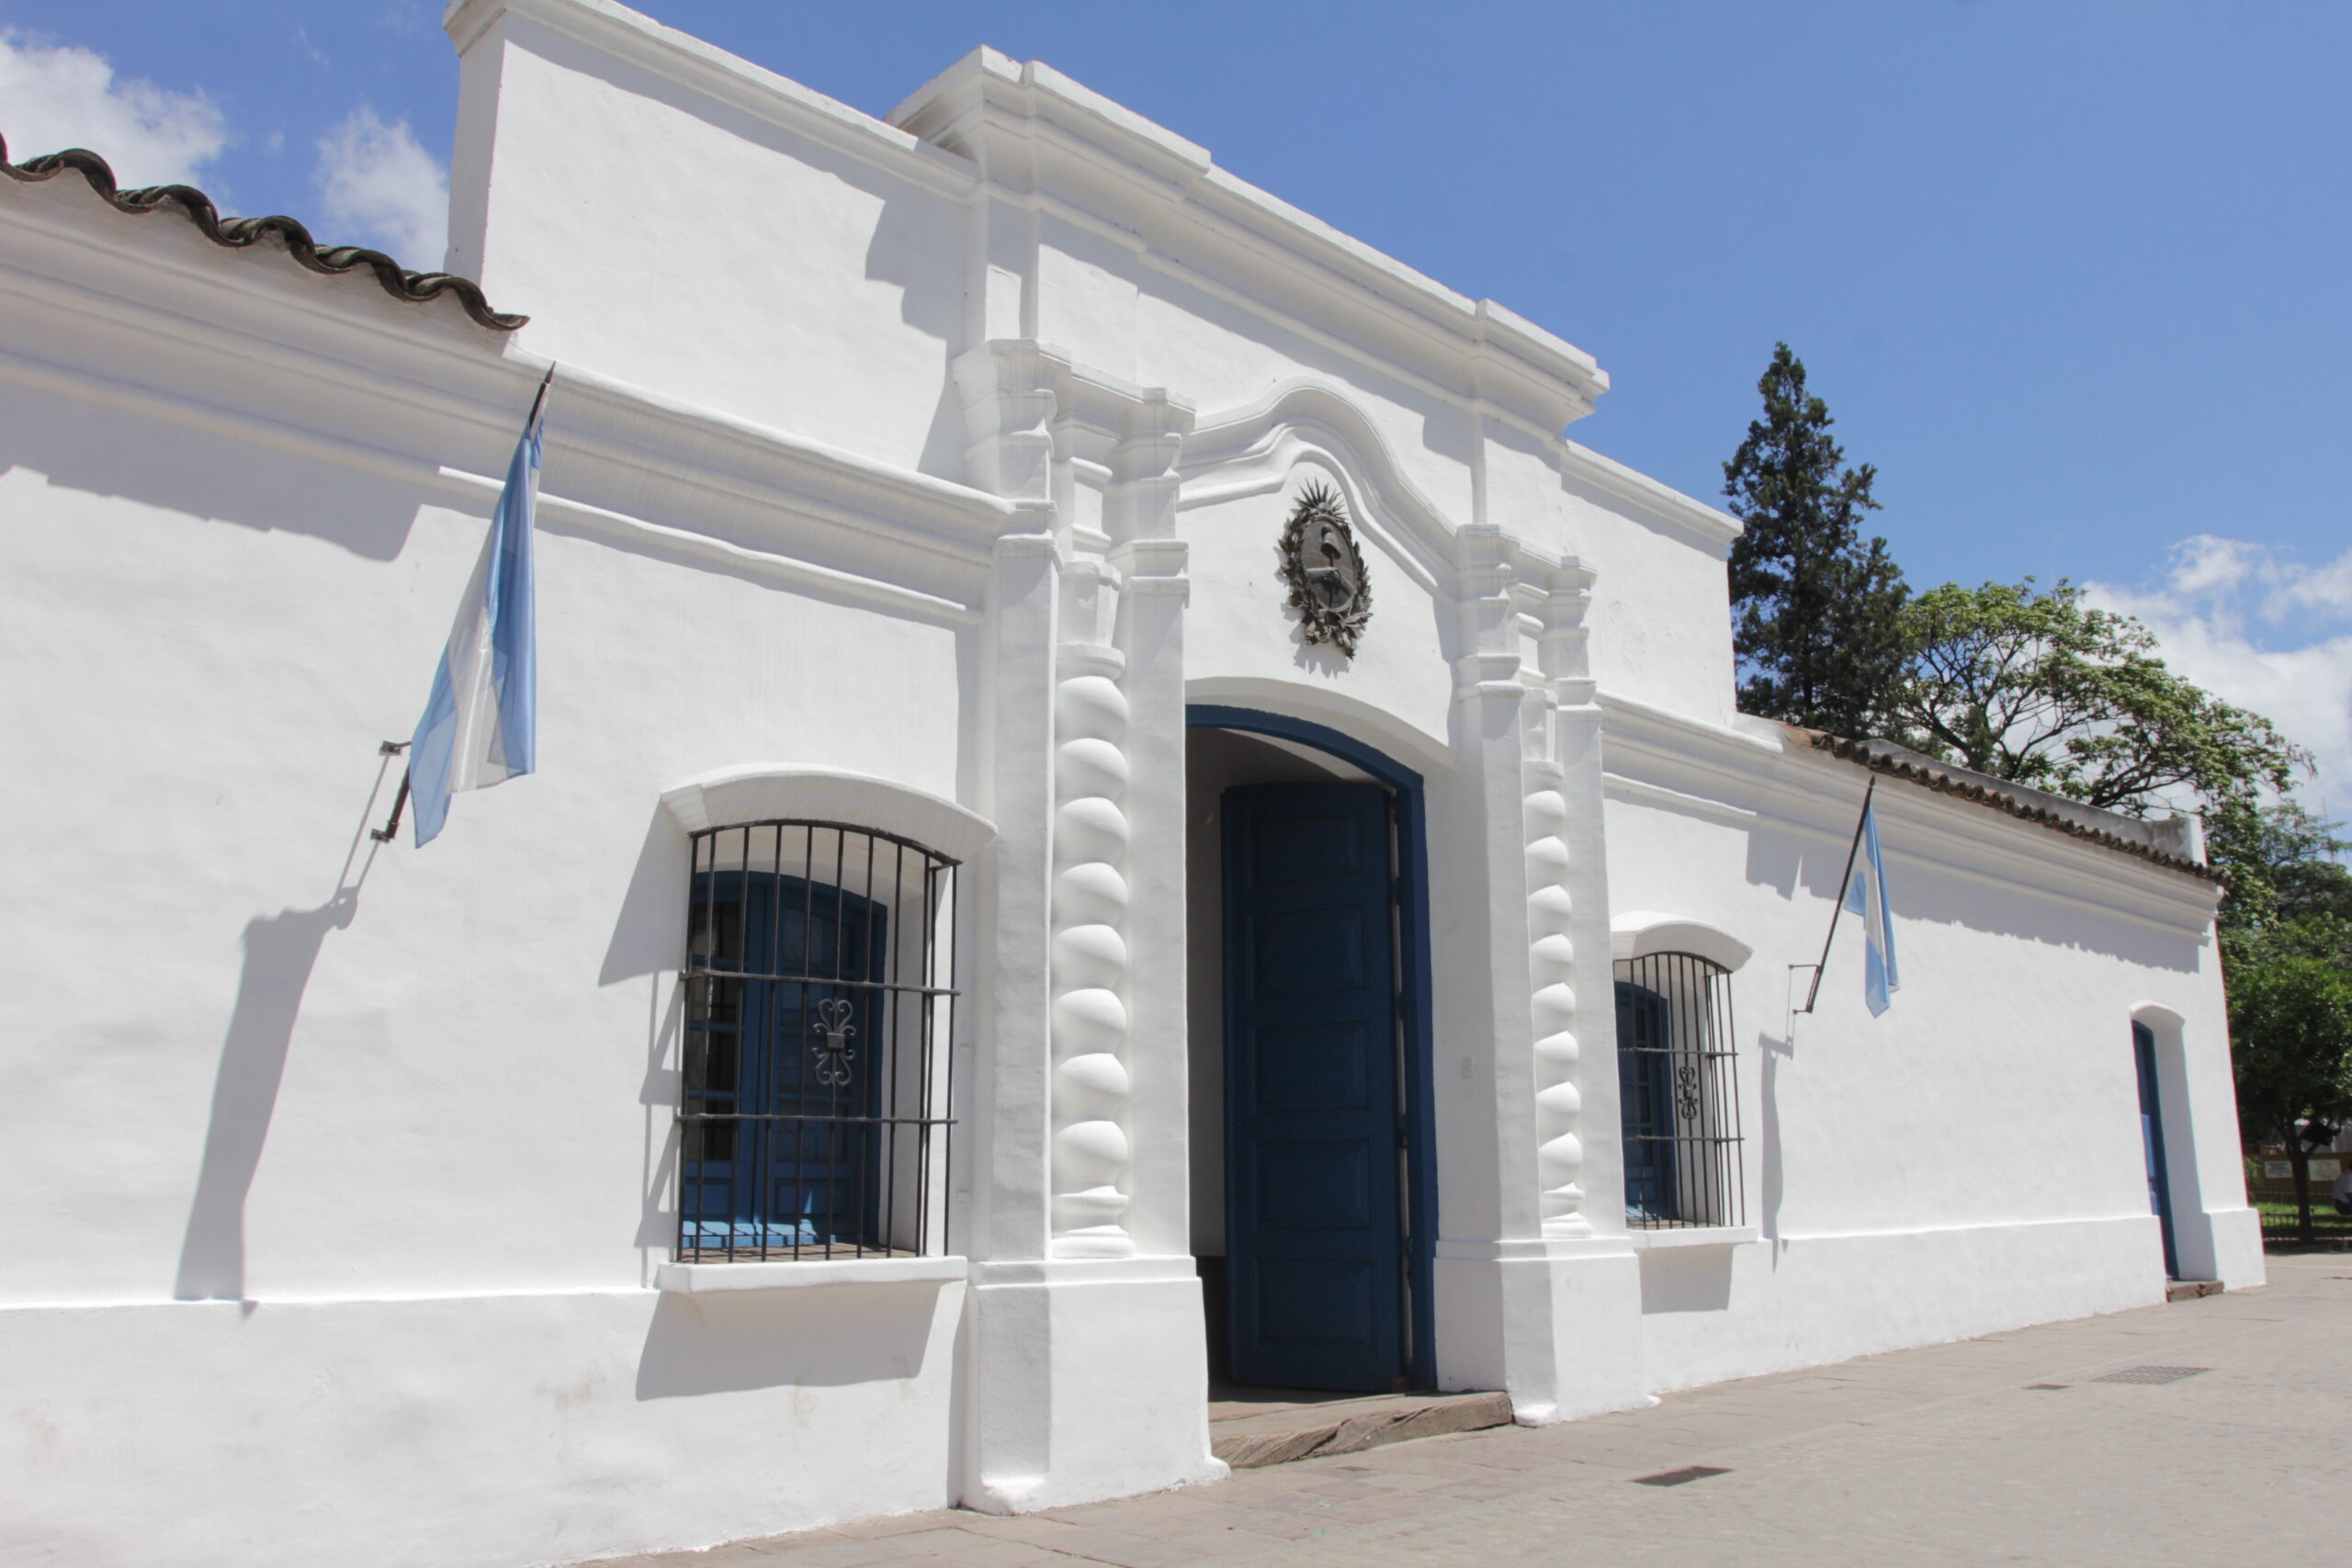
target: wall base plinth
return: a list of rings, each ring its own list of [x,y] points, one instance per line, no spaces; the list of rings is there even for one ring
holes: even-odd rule
[[[962,1503],[981,1512],[1022,1513],[1222,1479],[1228,1468],[1209,1452],[1205,1330],[1200,1281],[1190,1258],[1136,1258],[989,1265],[977,1270],[971,1295],[967,1455]]]
[[[1651,1404],[1643,1366],[1639,1259],[1623,1237],[1591,1236],[1578,1240],[1470,1243],[1441,1241],[1435,1268],[1441,1386],[1450,1390],[1500,1389],[1511,1395],[1515,1417],[1521,1425],[1542,1425]]]

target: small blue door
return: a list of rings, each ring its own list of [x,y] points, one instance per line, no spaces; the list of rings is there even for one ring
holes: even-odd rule
[[[1385,1392],[1398,1385],[1406,1371],[1399,1168],[1400,1111],[1392,939],[1389,798],[1377,785],[1339,784],[1238,785],[1223,795],[1226,964],[1227,1235],[1230,1377],[1258,1386]]]
[[[2178,1280],[2179,1274],[2166,1169],[2154,1038],[2149,1026],[2134,1021],[2132,1031],[2137,1072],[2145,1168],[2152,1211],[2159,1217],[2166,1277]]]
[[[699,874],[695,879],[690,964],[710,975],[689,988],[687,1110],[720,1120],[690,1122],[683,1156],[683,1235],[688,1250],[769,1251],[877,1245],[880,1190],[876,1119],[880,1064],[874,987],[887,941],[884,909],[864,898],[800,877],[732,870]]]

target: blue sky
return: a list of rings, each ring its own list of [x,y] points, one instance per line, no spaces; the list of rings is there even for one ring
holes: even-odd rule
[[[1757,403],[1754,384],[1777,338],[1804,356],[1853,458],[1879,466],[1880,526],[1912,581],[2072,576],[2146,618],[2191,676],[2277,718],[2325,757],[2324,804],[2352,811],[2352,508],[2340,478],[2352,424],[2352,6],[2342,4],[1977,3],[1242,4],[791,4],[750,0],[644,0],[650,14],[877,115],[978,42],[1051,63],[1209,148],[1223,165],[1467,294],[1491,296],[1597,355],[1616,386],[1575,437],[1708,500]],[[190,175],[233,211],[291,211],[329,240],[387,243],[413,266],[434,265],[435,181],[447,156],[458,70],[434,1],[0,0],[0,130],[19,159],[76,124],[132,178]]]

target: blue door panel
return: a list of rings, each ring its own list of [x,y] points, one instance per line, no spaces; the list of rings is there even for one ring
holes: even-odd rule
[[[1251,917],[1250,986],[1259,998],[1290,996],[1320,996],[1335,987],[1361,987],[1364,978],[1364,919],[1362,910],[1348,908]]]
[[[1304,1260],[1267,1259],[1258,1271],[1257,1318],[1270,1348],[1286,1348],[1305,1352],[1302,1360],[1320,1355],[1348,1355],[1372,1338],[1376,1325],[1373,1300],[1377,1289],[1371,1266],[1361,1260]]]
[[[1239,1088],[1250,1098],[1250,1112],[1368,1109],[1377,1065],[1372,1060],[1366,1027],[1359,1021],[1339,1023],[1257,1030],[1251,1052],[1257,1068],[1250,1082]]]
[[[1374,1224],[1369,1152],[1360,1137],[1338,1141],[1261,1145],[1255,1153],[1256,1217],[1261,1233],[1280,1230],[1361,1229]]]
[[[1227,1259],[1231,1376],[1244,1384],[1340,1390],[1387,1391],[1405,1372],[1395,985],[1390,947],[1389,796],[1376,785],[1284,784],[1238,786],[1224,795],[1227,964]]]
[[[1341,882],[1362,874],[1372,856],[1363,823],[1351,814],[1310,811],[1283,812],[1261,820],[1252,829],[1250,843],[1253,877],[1260,889],[1270,892],[1303,885]],[[1385,851],[1378,858],[1385,869]]]

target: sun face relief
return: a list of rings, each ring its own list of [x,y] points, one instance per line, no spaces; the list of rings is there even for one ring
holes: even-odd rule
[[[1305,643],[1329,643],[1351,658],[1370,614],[1371,599],[1364,561],[1338,492],[1319,481],[1310,481],[1302,491],[1291,514],[1281,543],[1281,572],[1290,590],[1289,605],[1300,615]]]

